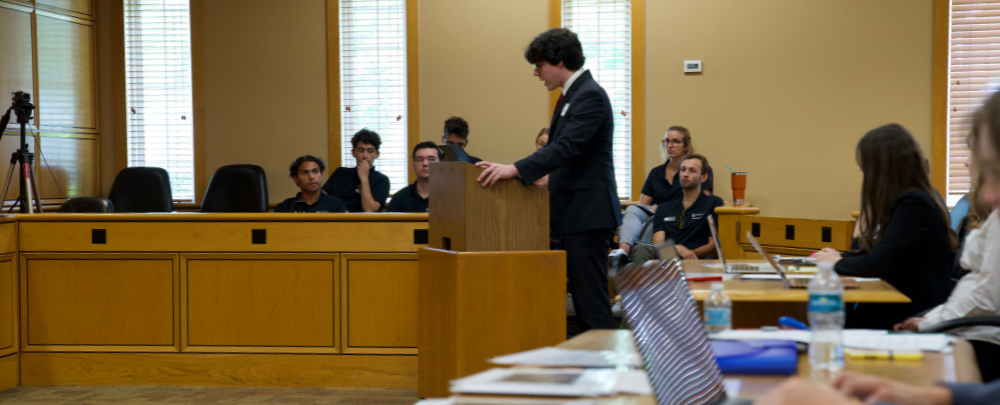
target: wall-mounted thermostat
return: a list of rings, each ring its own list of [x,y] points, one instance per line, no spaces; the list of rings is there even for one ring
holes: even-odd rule
[[[702,72],[702,60],[684,60],[684,73],[698,73]]]

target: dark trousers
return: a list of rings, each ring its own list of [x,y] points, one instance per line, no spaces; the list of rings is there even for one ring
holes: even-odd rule
[[[592,329],[613,329],[614,325],[609,296],[607,275],[609,247],[616,229],[608,228],[561,235],[563,248],[566,252],[567,258],[568,291],[571,293],[580,332]]]
[[[1000,352],[1000,346],[987,342],[974,340],[970,340],[974,350],[981,373],[982,383],[988,383],[995,380],[1000,379]]]

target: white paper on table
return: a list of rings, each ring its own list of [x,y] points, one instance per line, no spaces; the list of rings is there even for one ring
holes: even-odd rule
[[[945,334],[890,333],[886,331],[876,330],[856,330],[852,329],[843,331],[844,347],[857,348],[890,350],[897,349],[916,349],[926,351],[945,352],[950,350],[950,345],[955,339]],[[811,332],[795,330],[762,331],[756,330],[735,330],[725,331],[709,335],[710,339],[721,340],[765,340],[776,339],[791,340],[804,343],[809,343],[811,339]]]
[[[616,394],[615,387],[619,378],[619,372],[608,369],[518,369],[494,368],[474,375],[451,381],[450,391],[454,393],[556,396],[583,396],[587,397]]]
[[[747,280],[781,280],[780,276],[776,274],[743,274],[740,279]],[[858,282],[882,281],[880,278],[870,278],[848,277],[844,277],[844,279],[853,279]],[[815,277],[814,275],[804,274],[788,274],[787,278],[798,278],[811,279]]]
[[[631,370],[627,371],[618,371],[618,380],[614,387],[617,393],[625,394],[644,395],[653,395],[653,391],[648,379],[647,373],[643,370]]]
[[[741,390],[742,380],[740,379],[734,379],[724,378],[723,381],[724,388],[726,393],[729,398],[737,398]]]
[[[641,367],[643,363],[640,357],[633,353],[618,353],[611,351],[574,350],[551,347],[545,347],[528,351],[495,357],[489,360],[493,364],[512,365],[523,365],[557,367],[589,367],[596,368],[626,366],[631,367]]]
[[[460,397],[454,396],[446,399],[434,399],[435,402],[426,402],[431,400],[429,399],[415,405],[595,405],[595,402],[591,400],[567,399],[559,399],[497,398],[465,397]]]

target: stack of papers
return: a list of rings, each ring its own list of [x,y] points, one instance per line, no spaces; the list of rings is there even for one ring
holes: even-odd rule
[[[949,352],[954,339],[946,334],[895,333],[881,330],[856,330],[850,329],[843,332],[844,346],[852,348],[890,350],[908,349],[939,352]],[[792,340],[804,343],[810,343],[812,335],[810,331],[790,330],[769,331],[753,330],[731,330],[710,335],[710,339],[723,340],[770,340],[777,339]]]
[[[523,352],[495,357],[489,361],[495,364],[508,365],[520,365],[554,367],[614,368],[619,366],[632,367],[642,367],[642,360],[638,355],[631,353],[618,353],[611,351],[574,350],[551,347],[546,347]]]
[[[505,369],[495,368],[467,377],[451,381],[450,392],[466,394],[484,394],[555,396],[587,397],[622,394],[652,395],[652,390],[645,371],[619,371],[608,369]]]

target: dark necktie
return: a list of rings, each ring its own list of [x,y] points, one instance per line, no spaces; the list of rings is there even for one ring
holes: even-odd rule
[[[553,115],[558,114],[562,106],[564,98],[564,96],[561,92],[560,95],[556,104],[556,105]]]

